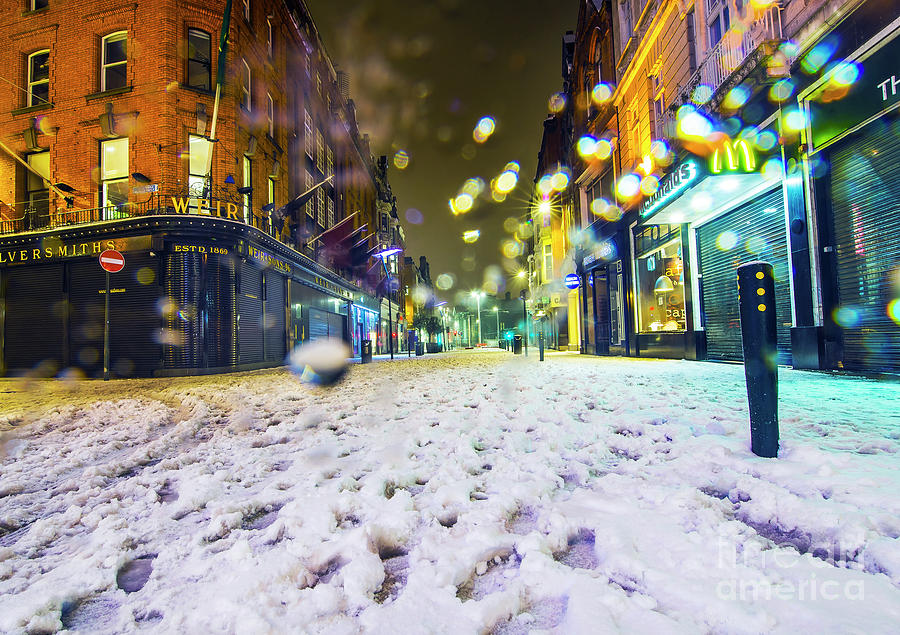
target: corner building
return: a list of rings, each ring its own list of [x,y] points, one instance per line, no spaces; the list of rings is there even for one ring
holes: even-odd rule
[[[112,376],[189,374],[280,365],[296,342],[339,336],[358,348],[361,330],[348,322],[363,307],[377,307],[370,255],[375,246],[377,186],[367,140],[358,131],[352,102],[339,89],[338,77],[303,2],[295,0],[234,0],[227,18],[225,0],[196,3],[182,1],[15,0],[0,7],[0,34],[6,42],[0,60],[11,82],[0,85],[0,366],[2,373],[52,375],[73,368],[95,377],[103,371],[105,276],[98,263],[99,252],[113,248],[125,255],[125,270],[110,275],[109,350]],[[224,21],[228,23],[223,83],[216,104],[218,45]]]

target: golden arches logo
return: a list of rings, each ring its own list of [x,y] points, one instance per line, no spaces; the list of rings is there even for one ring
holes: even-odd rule
[[[717,148],[713,153],[710,160],[710,170],[712,174],[719,174],[724,171],[737,171],[752,172],[756,170],[756,157],[755,152],[748,141],[745,139],[740,139],[735,141],[724,143],[724,153],[721,148]],[[743,162],[743,168],[740,167]]]

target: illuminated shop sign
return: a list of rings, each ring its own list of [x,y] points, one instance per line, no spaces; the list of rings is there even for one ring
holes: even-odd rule
[[[172,251],[176,253],[188,253],[211,254],[227,255],[229,252],[228,248],[220,245],[190,244],[172,244]]]
[[[756,155],[754,150],[746,139],[739,139],[732,142],[726,142],[723,148],[717,148],[710,158],[710,172],[716,175],[726,172],[755,172],[757,165]]]
[[[645,218],[667,204],[672,199],[679,195],[694,182],[698,180],[700,173],[699,167],[692,159],[683,163],[662,181],[657,191],[642,203],[641,216]]]
[[[97,256],[105,250],[130,251],[149,250],[151,244],[149,236],[108,239],[97,241],[62,241],[57,238],[44,238],[28,245],[14,248],[5,248],[0,245],[0,265],[13,265],[39,261],[43,262],[83,256]]]
[[[351,300],[353,299],[353,294],[349,291],[322,277],[316,276],[314,279],[314,283],[324,288],[337,294],[346,299]]]
[[[289,274],[293,271],[290,263],[277,258],[266,252],[254,247],[248,247],[248,255],[253,259],[263,264],[267,267],[271,268],[283,273]]]
[[[171,197],[172,208],[176,214],[194,214],[214,216],[239,221],[243,221],[238,215],[238,206],[234,203],[228,202],[223,205],[222,201],[215,201],[215,207],[213,207],[213,201],[205,199],[201,199],[177,197]]]

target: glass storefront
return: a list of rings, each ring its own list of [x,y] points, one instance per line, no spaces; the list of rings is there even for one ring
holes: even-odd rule
[[[635,236],[635,249],[638,256],[635,261],[635,278],[637,305],[637,324],[639,333],[650,333],[662,331],[685,331],[687,327],[684,290],[684,273],[681,233],[679,225],[654,225],[641,229]]]

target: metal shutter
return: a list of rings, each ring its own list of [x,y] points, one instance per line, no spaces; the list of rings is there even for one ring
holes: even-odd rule
[[[310,308],[309,311],[309,336],[308,341],[312,341],[329,337],[329,329],[328,318],[330,314],[328,312]]]
[[[4,269],[0,274],[6,278],[5,350],[7,367],[10,374],[18,374],[25,371],[35,371],[42,375],[53,375],[64,366],[64,317],[66,308],[63,283],[63,265],[39,265]]]
[[[159,341],[159,333],[162,322],[158,309],[158,303],[161,291],[157,277],[158,272],[157,259],[145,253],[125,253],[126,266],[123,271],[109,276],[111,289],[125,289],[125,293],[111,293],[110,298],[110,369],[113,376],[123,377],[132,376],[149,376],[160,367],[162,350]],[[99,270],[99,265],[94,261],[91,265]],[[104,295],[98,293],[102,305]],[[101,282],[105,287],[105,279]]]
[[[101,377],[103,369],[104,303],[105,281],[105,273],[100,267],[96,259],[68,263],[68,280],[70,307],[70,365],[81,369],[88,377]]]
[[[285,277],[268,270],[265,274],[265,314],[266,318],[265,329],[265,360],[279,363],[283,363],[286,355],[285,294]]]
[[[739,265],[752,261],[762,260],[773,264],[775,279],[776,311],[779,364],[790,364],[790,341],[791,315],[789,270],[782,188],[776,188],[697,229],[699,261],[702,318],[707,338],[707,354],[709,359],[739,361],[743,360],[736,270]],[[717,246],[717,239],[728,231],[733,233],[724,236]]]
[[[239,301],[239,347],[241,364],[256,363],[263,361],[262,306],[262,273],[251,261],[241,264],[241,275]]]
[[[235,287],[235,260],[233,256],[212,254],[207,256],[206,267],[206,301],[207,329],[206,338],[207,364],[211,367],[222,367],[235,366],[237,362],[237,323]]]
[[[171,253],[165,255],[164,270],[165,274],[164,287],[169,305],[165,313],[165,326],[166,330],[163,347],[163,363],[166,368],[196,368],[201,366],[203,340],[201,327],[202,321],[198,318],[201,295],[201,253]]]
[[[888,304],[900,295],[900,203],[900,142],[900,120],[880,121],[868,126],[865,132],[835,151],[831,158],[831,177],[840,316],[839,320],[843,325],[843,360],[845,368],[864,370],[896,370],[900,365],[900,328],[888,315]]]

